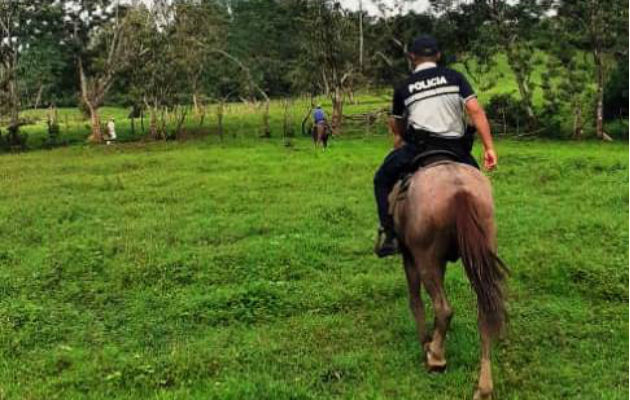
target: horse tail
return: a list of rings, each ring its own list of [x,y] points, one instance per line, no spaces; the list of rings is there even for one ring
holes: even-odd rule
[[[474,204],[474,200],[468,192],[460,191],[455,196],[456,228],[457,242],[460,256],[471,285],[476,293],[480,316],[487,325],[492,335],[496,336],[501,330],[507,318],[504,296],[503,283],[508,272],[507,267],[492,248],[488,233],[480,223],[477,211]]]

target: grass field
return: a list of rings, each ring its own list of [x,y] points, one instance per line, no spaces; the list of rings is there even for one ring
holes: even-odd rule
[[[407,303],[405,278],[398,259],[377,260],[371,253],[376,224],[371,184],[372,174],[390,146],[381,135],[335,139],[329,151],[315,150],[306,139],[296,139],[289,148],[280,140],[231,139],[222,143],[213,137],[182,143],[131,143],[112,146],[81,146],[0,156],[0,399],[130,399],[143,398],[290,399],[341,398],[470,399],[477,374],[479,350],[475,318],[475,300],[459,264],[448,267],[447,290],[456,313],[447,342],[448,371],[442,375],[426,374]],[[628,146],[620,144],[503,141],[499,142],[500,168],[491,174],[497,209],[500,253],[513,270],[509,283],[510,325],[506,336],[494,349],[495,390],[498,399],[628,399]]]

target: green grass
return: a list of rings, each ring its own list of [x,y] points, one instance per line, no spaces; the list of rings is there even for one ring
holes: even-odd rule
[[[305,138],[286,148],[280,140],[230,139],[220,143],[216,137],[182,143],[133,143],[114,146],[83,146],[0,156],[0,397],[10,399],[214,398],[219,399],[395,398],[470,399],[477,374],[479,352],[474,297],[460,265],[449,265],[446,290],[456,312],[447,341],[448,372],[431,376],[424,371],[407,302],[405,278],[398,259],[377,260],[371,253],[376,221],[372,192],[372,175],[390,145],[380,136],[333,139],[330,151],[315,150]],[[513,270],[509,283],[511,321],[506,337],[494,348],[495,391],[499,399],[626,399],[628,395],[628,147],[624,144],[533,142],[499,141],[500,169],[491,174],[496,203],[500,253]]]

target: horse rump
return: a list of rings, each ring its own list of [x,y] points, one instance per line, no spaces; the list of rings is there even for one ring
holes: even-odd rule
[[[456,215],[455,219],[458,250],[467,275],[477,297],[479,311],[481,316],[487,325],[492,335],[496,336],[502,329],[507,318],[504,295],[504,283],[508,270],[505,264],[497,255],[491,245],[486,228],[481,224],[474,204],[474,200],[469,192],[461,191],[455,195],[455,209]]]
[[[313,142],[316,144],[321,143],[324,148],[326,148],[331,133],[331,129],[327,124],[323,124],[323,131],[320,136],[319,128],[320,130],[320,124],[314,124],[311,131]]]
[[[329,133],[328,129],[325,129],[323,134],[321,138],[321,142],[324,148],[328,148],[327,147],[329,137]]]

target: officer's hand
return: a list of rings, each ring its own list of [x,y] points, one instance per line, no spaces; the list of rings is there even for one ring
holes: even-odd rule
[[[494,149],[488,149],[484,150],[484,166],[486,170],[490,171],[494,169],[497,165],[498,160],[495,152]]]

